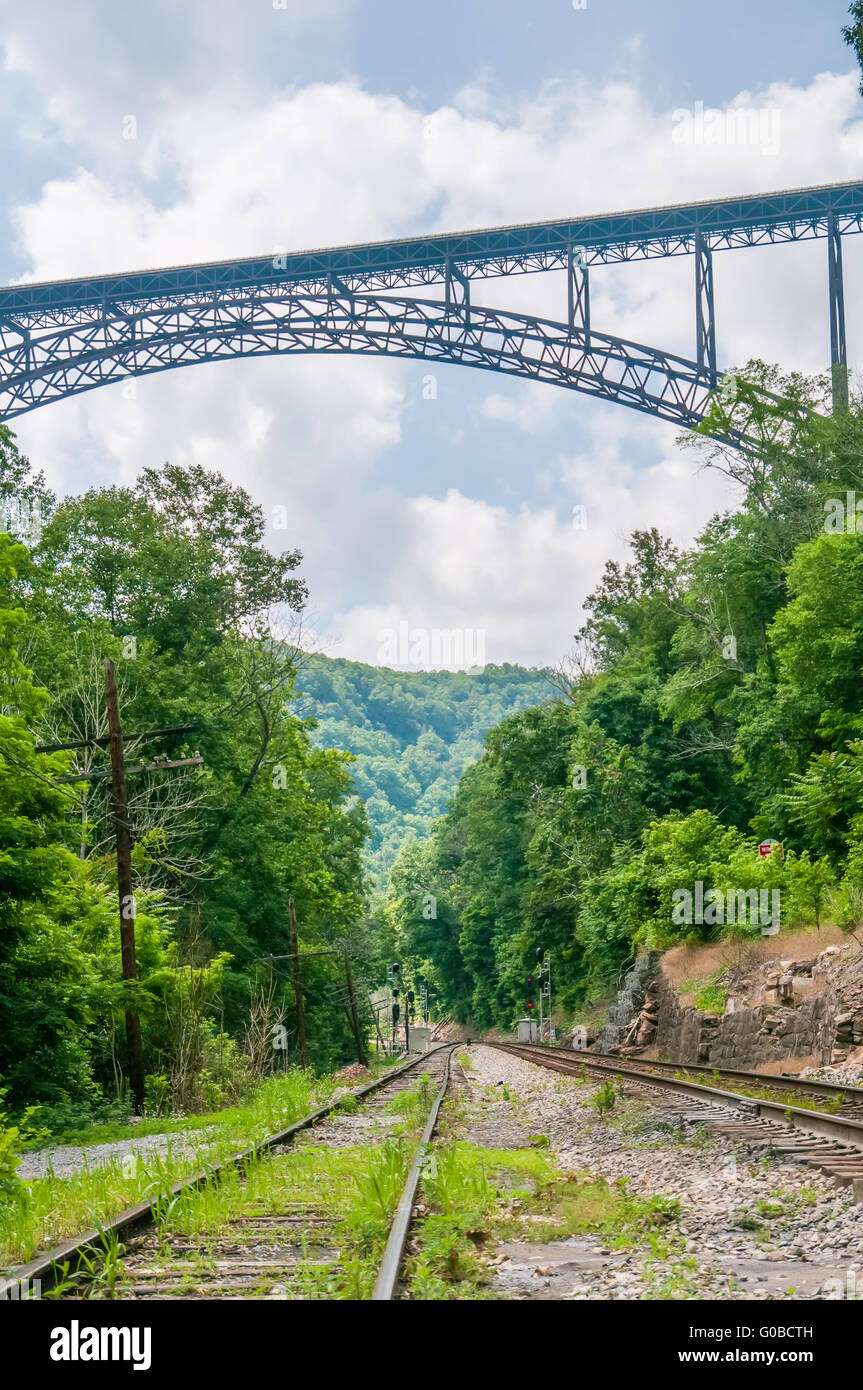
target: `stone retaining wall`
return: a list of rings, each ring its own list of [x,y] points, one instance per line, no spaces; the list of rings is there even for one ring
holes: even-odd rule
[[[595,1042],[597,1050],[630,1053],[652,1045],[660,1058],[682,1064],[702,1064],[744,1070],[805,1058],[820,1066],[842,1062],[852,1047],[863,1043],[863,979],[852,961],[838,969],[845,954],[833,945],[809,960],[767,962],[741,980],[739,997],[730,996],[725,1015],[713,1015],[682,1005],[675,988],[662,969],[660,954],[654,951],[640,959],[626,977],[620,994]]]
[[[842,1004],[827,992],[800,1002],[795,1008],[766,1004],[717,1016],[702,1013],[693,1007],[682,1008],[674,988],[660,970],[656,978],[659,1018],[654,1041],[660,1056],[685,1064],[706,1064],[750,1071],[765,1063],[812,1056],[820,1065],[832,1061],[836,1034],[836,1015]]]

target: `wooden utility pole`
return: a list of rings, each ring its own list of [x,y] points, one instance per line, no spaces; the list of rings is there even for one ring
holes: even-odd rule
[[[309,1063],[300,972],[297,926],[293,897],[289,901],[289,911],[291,958],[291,972],[293,985],[301,1067],[308,1067]]]
[[[122,975],[124,982],[133,982],[137,980],[135,946],[135,906],[132,888],[131,846],[122,731],[120,721],[115,669],[112,660],[105,660],[105,692],[109,732],[112,802],[117,858],[117,872],[120,924]],[[127,1006],[125,1017],[128,1070],[136,1111],[140,1115],[144,1104],[144,1073],[141,1029],[139,1015]],[[127,997],[130,1004],[135,994],[130,989]]]
[[[362,1066],[367,1066],[367,1058],[361,1034],[357,1005],[349,959],[348,950],[344,950],[344,960],[346,979],[349,1001],[349,1012],[352,1030],[355,1039],[358,1061]]]

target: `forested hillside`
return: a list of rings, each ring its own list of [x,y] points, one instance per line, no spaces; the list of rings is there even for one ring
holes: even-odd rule
[[[542,673],[505,665],[474,673],[404,673],[298,654],[270,624],[270,613],[299,614],[307,599],[297,552],[274,556],[264,545],[264,515],[246,492],[200,467],[146,469],[136,483],[56,500],[5,433],[0,438],[0,498],[8,515],[40,518],[33,534],[0,533],[0,1073],[7,1107],[58,1133],[88,1116],[129,1109],[124,1014],[141,1016],[148,1107],[161,1113],[224,1104],[301,1052],[291,973],[290,908],[295,907],[311,1063],[323,1068],[360,1050],[343,971],[348,951],[366,1028],[366,988],[381,983],[385,962],[401,958],[406,980],[424,972],[445,1008],[480,1025],[511,1025],[537,945],[554,954],[557,1000],[572,1005],[605,987],[638,948],[760,932],[757,921],[729,921],[717,908],[731,896],[778,890],[782,925],[863,927],[863,535],[857,532],[863,405],[829,416],[823,383],[786,380],[754,363],[748,371],[777,394],[769,409],[742,395],[714,409],[742,412],[752,444],[740,453],[694,435],[695,461],[727,470],[741,486],[739,510],[713,519],[685,553],[650,528],[634,533],[629,563],[611,563],[586,603],[568,687]],[[105,660],[115,663],[129,770],[133,890],[138,980],[123,979],[105,700]],[[381,877],[392,861],[385,897],[369,892],[369,820],[371,864]],[[782,841],[786,853],[760,859],[756,844],[765,837]],[[694,918],[678,909],[699,890],[708,908]]]
[[[306,600],[296,552],[275,556],[263,545],[264,515],[245,492],[200,467],[146,469],[133,487],[106,487],[56,501],[4,431],[0,436],[0,504],[11,525],[0,534],[0,1087],[11,1110],[35,1107],[33,1123],[56,1130],[129,1103],[124,1013],[141,1017],[148,1107],[161,1113],[225,1104],[299,1052],[288,961],[290,902],[295,906],[301,950],[316,952],[303,969],[311,1060],[321,1066],[356,1055],[343,995],[341,950],[351,948],[359,981],[375,953],[365,916],[365,813],[352,791],[348,755],[316,747],[294,696],[295,663],[268,627],[272,608],[295,614]],[[106,734],[105,661],[114,661],[127,757],[133,893],[122,911],[135,922],[138,979],[122,979],[117,871]]]
[[[441,671],[404,672],[338,659],[315,656],[304,661],[297,678],[297,687],[306,697],[302,706],[320,722],[313,739],[324,748],[350,750],[357,758],[350,771],[357,792],[364,801],[371,832],[366,859],[375,878],[381,881],[407,835],[423,837],[446,808],[465,769],[482,755],[486,733],[509,714],[546,701],[556,693],[547,673],[513,665],[489,666],[473,673]]]
[[[746,388],[732,408],[747,421],[754,444],[742,454],[695,437],[696,461],[725,470],[742,485],[739,510],[713,519],[689,550],[681,553],[652,529],[634,533],[629,564],[610,563],[586,605],[587,618],[578,635],[576,671],[568,698],[510,716],[489,734],[485,755],[462,778],[452,806],[425,844],[406,846],[392,870],[387,916],[394,943],[435,979],[446,1002],[460,1017],[509,1027],[524,1005],[524,978],[538,945],[554,953],[558,999],[572,1005],[616,979],[619,968],[637,949],[731,936],[759,936],[762,922],[739,919],[728,905],[742,894],[778,891],[781,923],[816,928],[828,918],[851,932],[863,929],[863,539],[856,500],[863,490],[863,405],[830,419],[824,383],[788,380],[751,363],[748,374],[777,393],[777,406],[765,412],[747,404]],[[778,839],[786,853],[760,857],[757,846],[764,839]],[[416,883],[435,895],[435,917],[424,914]],[[700,890],[707,905],[699,921],[685,906]]]

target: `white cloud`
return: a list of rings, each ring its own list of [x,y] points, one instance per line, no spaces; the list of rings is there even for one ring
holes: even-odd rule
[[[571,516],[571,508],[521,508],[516,514],[452,490],[442,499],[418,498],[405,503],[402,522],[405,544],[390,573],[385,602],[358,604],[337,616],[328,640],[336,654],[373,663],[379,659],[379,632],[407,623],[412,630],[466,629],[485,633],[486,661],[542,664],[560,657],[582,619],[581,605],[609,559],[626,559],[631,531],[654,526],[684,546],[716,510],[731,504],[736,493],[716,471],[694,474],[690,461],[681,456],[664,457],[651,468],[636,469],[624,456],[625,442],[609,440],[581,456],[556,461],[562,495],[587,508],[587,526],[582,528]]]
[[[132,402],[115,386],[23,417],[17,425],[22,443],[60,488],[78,488],[88,480],[129,479],[146,463],[199,461],[248,486],[266,508],[288,505],[289,532],[272,532],[272,544],[302,547],[314,608],[344,654],[376,660],[377,632],[395,612],[422,626],[486,628],[489,660],[554,661],[578,624],[580,604],[610,555],[622,555],[633,527],[657,524],[684,542],[725,498],[721,482],[673,451],[670,428],[636,415],[532,384],[497,379],[494,391],[477,375],[461,421],[450,417],[440,434],[477,452],[494,478],[501,429],[516,427],[524,449],[524,495],[508,510],[455,488],[442,497],[419,496],[401,440],[408,366],[390,360],[329,357],[226,363],[142,379]],[[185,96],[167,83],[170,100],[154,100],[133,149],[124,149],[116,129],[89,119],[67,72],[58,80],[50,119],[77,153],[69,174],[46,181],[37,196],[14,211],[26,276],[40,279],[371,239],[435,229],[453,229],[648,205],[857,177],[863,144],[855,77],[822,75],[804,89],[778,84],[745,100],[782,109],[782,143],[774,159],[747,147],[675,145],[669,111],[654,111],[632,84],[550,83],[521,104],[484,100],[481,80],[437,112],[344,81],[285,90],[245,83],[241,66],[232,82],[208,86],[200,66]],[[726,253],[716,258],[721,360],[736,363],[755,353],[809,370],[821,369],[827,353],[823,242],[806,247]],[[599,270],[591,277],[594,327],[692,355],[692,261],[683,259]],[[475,300],[561,319],[566,296],[559,275],[476,283]],[[44,91],[60,60],[53,38],[46,57],[16,31],[6,54],[20,80]],[[399,489],[381,482],[377,469],[395,456],[405,461]],[[574,530],[567,518],[576,502],[589,507],[588,531]],[[848,298],[862,275],[855,248],[848,246]],[[561,448],[559,433],[572,422],[580,428],[578,443]],[[532,502],[532,476],[540,477],[543,506]]]

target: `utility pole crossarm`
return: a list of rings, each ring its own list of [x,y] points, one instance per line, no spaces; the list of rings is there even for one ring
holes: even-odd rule
[[[46,754],[93,746],[106,746],[110,744],[111,737],[110,733],[106,735],[62,743],[41,744],[36,746],[35,753]],[[190,724],[143,731],[129,736],[132,740],[136,740],[199,731],[200,723],[196,721]]]
[[[126,767],[125,772],[126,777],[150,771],[157,771],[203,765],[204,759],[199,753],[194,756],[185,759],[171,760],[166,759],[147,764],[142,764]],[[54,781],[58,783],[74,783],[92,780],[100,780],[109,776],[109,770],[102,768],[88,773],[68,774],[55,777]]]

